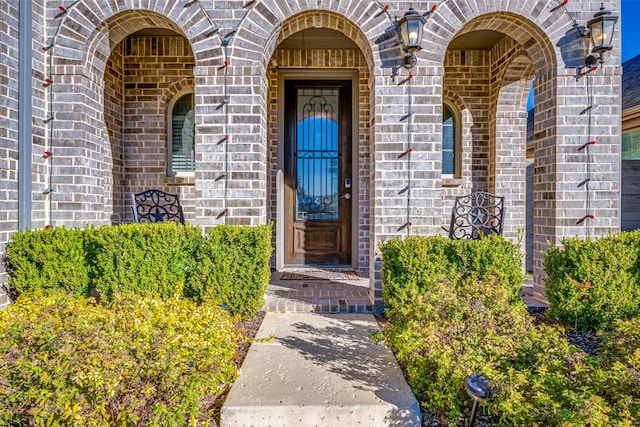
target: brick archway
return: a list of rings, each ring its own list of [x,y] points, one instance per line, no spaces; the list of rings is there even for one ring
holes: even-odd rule
[[[175,130],[167,126],[171,121],[168,106],[178,92],[194,92],[193,66],[195,61],[190,45],[184,36],[173,32],[161,31],[156,27],[152,32],[140,33],[135,32],[114,46],[105,66],[104,75],[103,119],[108,135],[105,144],[111,147],[113,164],[111,173],[113,188],[114,212],[125,222],[132,222],[130,195],[152,188],[179,194],[186,218],[192,221],[194,209],[194,177],[192,172],[179,175],[171,173],[173,153],[171,143]]]
[[[371,62],[366,59],[367,51],[371,56],[371,49],[367,48],[365,52],[356,44],[356,40],[364,40],[364,36],[357,26],[343,16],[324,11],[306,11],[293,16],[282,24],[277,37],[278,45],[300,31],[317,28],[333,30],[352,42],[352,47],[340,49],[334,46],[318,47],[313,49],[291,48],[277,48],[270,58],[270,64],[277,64],[267,69],[267,79],[269,83],[268,100],[268,127],[269,213],[277,226],[273,241],[276,248],[276,265],[281,267],[283,255],[280,248],[284,246],[284,231],[282,227],[283,216],[278,214],[278,200],[282,200],[282,184],[278,179],[282,156],[281,113],[282,104],[278,102],[280,89],[285,75],[289,77],[294,73],[301,75],[322,77],[340,75],[342,79],[353,79],[352,84],[354,88],[354,121],[356,125],[353,130],[353,206],[353,230],[352,265],[363,275],[367,275],[369,268],[370,244],[370,181],[372,142],[374,138],[371,132],[369,112],[373,101],[372,95],[375,91],[371,71]]]
[[[121,218],[126,218],[126,196],[122,182],[125,153],[123,148],[124,126],[121,119],[111,120],[114,109],[121,109],[123,96],[111,91],[119,85],[111,81],[114,77],[106,72],[123,53],[116,51],[126,37],[135,32],[147,28],[165,29],[185,38],[187,32],[193,33],[189,17],[182,13],[183,6],[176,1],[169,11],[166,3],[150,2],[148,9],[138,9],[130,2],[119,2],[109,6],[100,1],[84,0],[67,10],[53,43],[49,73],[53,81],[52,90],[55,135],[51,143],[56,155],[51,172],[54,190],[51,194],[51,215],[57,225],[73,226],[82,214],[83,223],[100,224],[109,222],[112,213],[118,213]],[[222,55],[221,47],[199,43],[200,65],[204,68]],[[75,172],[85,177],[82,182],[72,179],[65,170],[64,164],[74,163]],[[201,35],[196,33],[188,42],[188,54],[192,55],[191,48]],[[70,196],[82,207],[67,208]],[[193,77],[188,85],[194,86]],[[196,10],[195,16],[203,13]],[[158,112],[164,104],[160,102]]]

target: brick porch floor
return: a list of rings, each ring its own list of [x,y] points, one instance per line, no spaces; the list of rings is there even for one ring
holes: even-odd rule
[[[544,286],[534,285],[532,276],[528,275],[526,278],[525,283],[522,287],[523,299],[529,310],[534,311],[539,311],[548,308],[549,304],[546,298]]]
[[[359,277],[354,271],[342,270],[299,268],[273,272],[265,298],[264,310],[268,312],[293,313],[372,313],[373,305],[369,295],[369,282],[368,278]],[[548,305],[542,287],[535,286],[530,275],[522,288],[525,304],[532,310],[538,310],[545,309]]]
[[[289,269],[272,273],[271,281],[266,294],[264,311],[271,312],[307,313],[311,312],[332,313],[372,313],[373,305],[369,296],[369,280],[358,276],[354,271],[328,270],[305,268],[300,269]]]

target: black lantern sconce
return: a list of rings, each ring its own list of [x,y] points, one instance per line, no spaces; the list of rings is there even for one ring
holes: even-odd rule
[[[423,36],[423,27],[426,21],[424,17],[412,8],[411,7],[397,23],[397,27],[401,41],[402,47],[406,54],[403,59],[402,66],[408,69],[415,67],[417,61],[415,53],[416,52],[421,49],[421,44]]]
[[[600,10],[594,14],[594,18],[587,22],[587,32],[584,36],[589,38],[592,47],[591,52],[586,59],[586,66],[591,67],[604,61],[603,56],[604,52],[611,50],[613,48],[612,41],[613,36],[618,17],[617,15],[612,15],[611,11],[605,9],[602,2]]]

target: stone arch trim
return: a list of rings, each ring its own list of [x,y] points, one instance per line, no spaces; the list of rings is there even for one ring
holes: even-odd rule
[[[170,84],[163,92],[162,98],[161,100],[163,111],[167,111],[166,108],[169,103],[178,93],[189,89],[193,91],[195,89],[193,79],[192,77],[188,77],[178,81],[176,81]]]
[[[350,9],[343,1],[335,7],[337,11],[320,8],[310,8],[306,1],[298,0],[290,3],[283,0],[275,0],[273,8],[267,9],[261,1],[247,16],[238,30],[238,36],[234,37],[231,55],[233,59],[239,56],[238,52],[243,52],[242,61],[253,62],[259,62],[264,70],[268,67],[267,63],[280,42],[296,32],[309,28],[327,28],[341,32],[358,46],[365,57],[372,73],[375,66],[379,66],[381,62],[378,54],[371,47],[375,42],[392,24],[385,14],[380,14],[380,7],[374,2],[369,2]]]
[[[204,12],[199,8],[186,10],[182,2],[174,1],[149,0],[145,6],[132,1],[120,2],[107,2],[100,0],[82,0],[74,7],[69,9],[56,37],[53,55],[53,67],[52,74],[60,74],[68,66],[81,67],[82,74],[94,80],[92,71],[97,69],[92,63],[97,60],[98,64],[106,62],[111,49],[116,46],[130,34],[140,29],[152,27],[169,29],[186,37],[191,44],[197,66],[218,64],[224,55],[219,43],[211,43],[211,39],[204,40],[204,35],[211,30],[211,26]],[[50,28],[51,32],[56,28]]]
[[[498,0],[488,0],[483,2],[467,3],[466,7],[461,7],[455,2],[443,2],[427,22],[425,26],[425,36],[422,49],[418,54],[421,58],[420,62],[425,61],[436,65],[443,63],[447,45],[457,36],[477,30],[492,30],[500,32],[512,38],[526,49],[528,57],[536,59],[534,64],[536,69],[546,68],[550,66],[555,67],[557,63],[553,40],[559,40],[566,30],[570,28],[570,23],[565,19],[551,19],[547,0],[524,0],[508,2],[505,8],[505,2]]]
[[[444,88],[442,95],[443,102],[447,102],[451,104],[461,112],[465,110],[466,106],[463,99],[459,96],[453,91]]]

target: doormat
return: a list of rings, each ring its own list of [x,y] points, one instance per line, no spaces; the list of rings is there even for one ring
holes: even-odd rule
[[[307,271],[286,271],[281,273],[280,280],[359,280],[360,278],[355,271],[331,270],[311,270]]]

